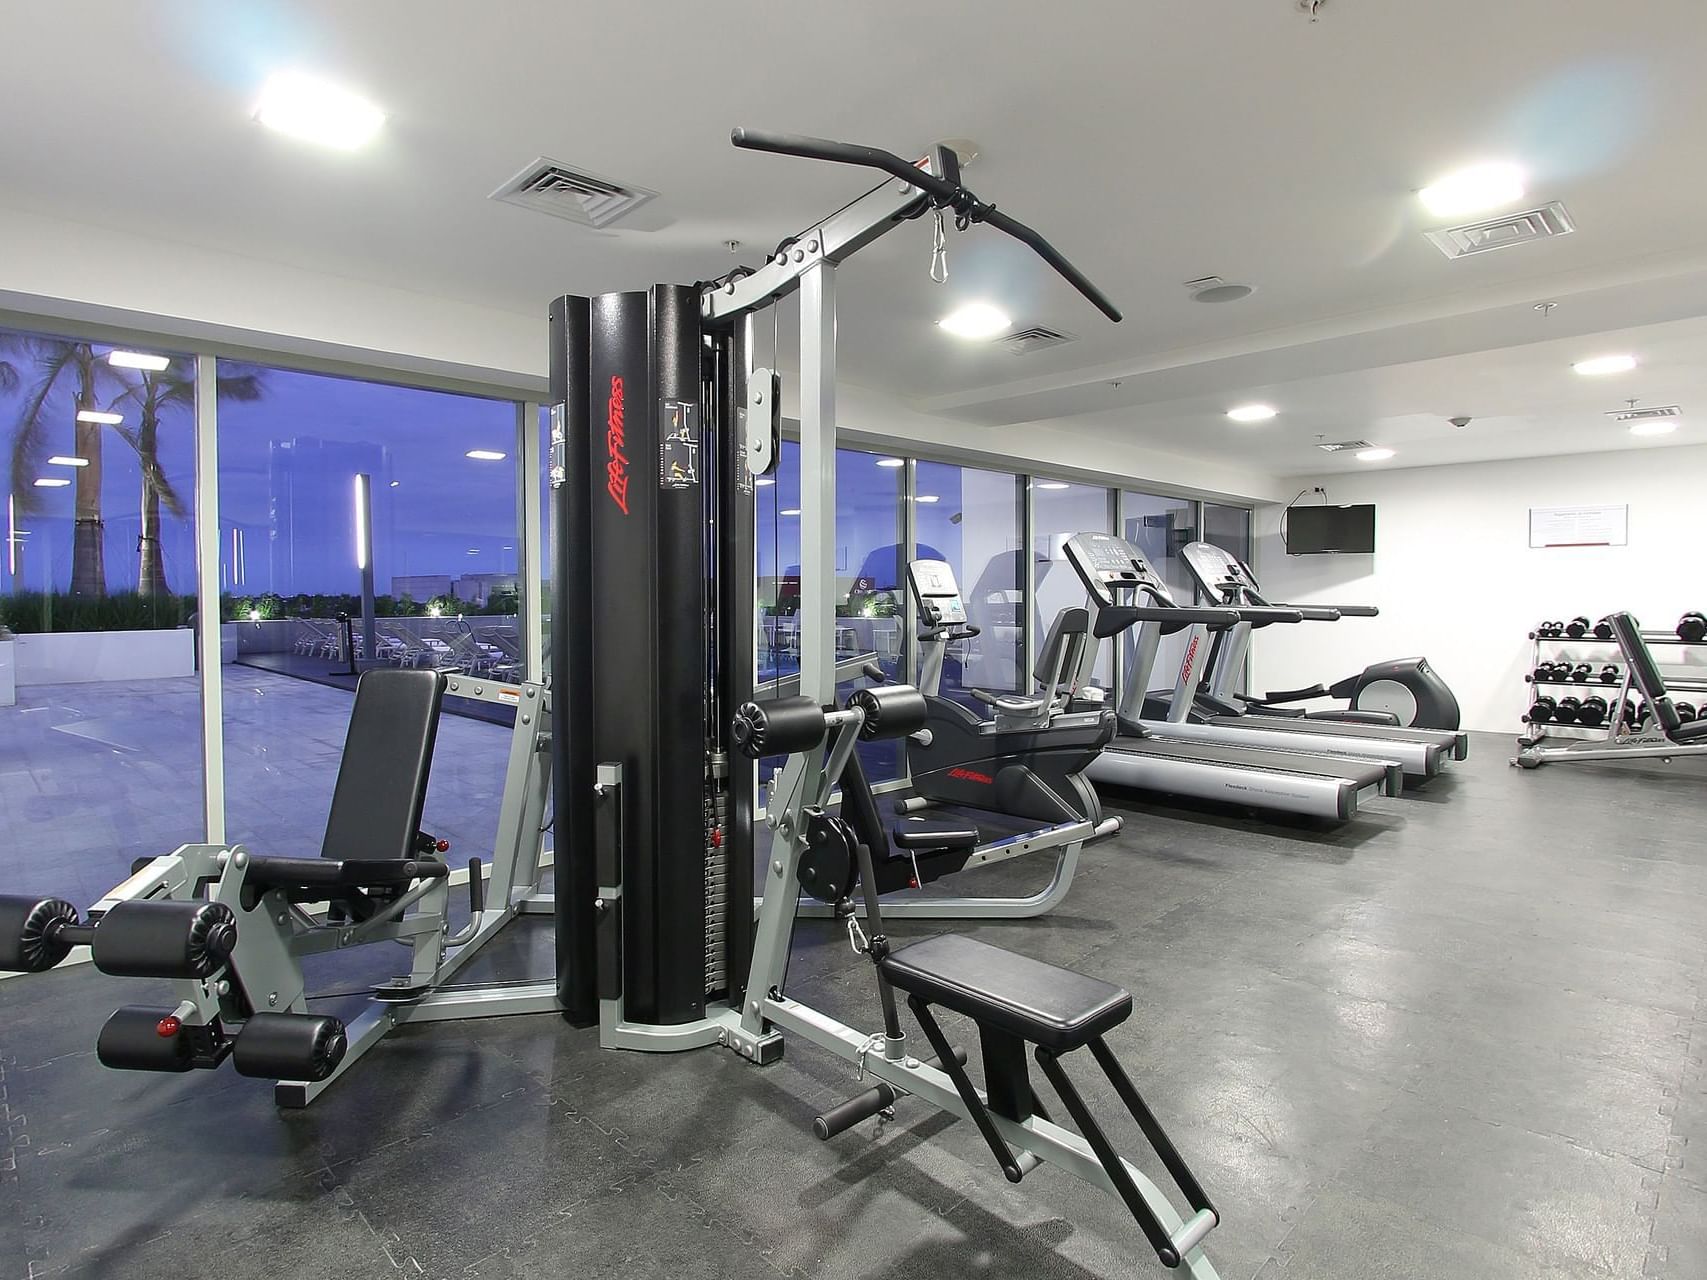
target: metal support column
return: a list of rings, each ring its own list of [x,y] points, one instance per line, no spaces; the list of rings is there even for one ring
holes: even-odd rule
[[[194,500],[197,556],[197,601],[195,641],[200,682],[204,819],[205,839],[208,844],[225,843],[221,584],[220,563],[221,545],[218,491],[217,399],[217,360],[204,354],[195,358],[194,420],[196,459]]]
[[[524,680],[531,682],[542,682],[544,662],[543,568],[545,564],[545,522],[542,514],[539,404],[527,400],[517,405],[518,510],[521,521],[517,546],[517,570],[520,617],[519,626],[524,658]]]
[[[802,275],[800,288],[801,570],[801,693],[826,706],[835,700],[835,628],[836,572],[835,549],[836,457],[836,312],[833,263],[823,260]],[[808,785],[815,787],[816,777],[808,778]]]

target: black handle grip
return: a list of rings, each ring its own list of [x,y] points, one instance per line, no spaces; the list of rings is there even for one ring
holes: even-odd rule
[[[865,663],[862,668],[862,672],[865,677],[879,683],[885,683],[889,680],[887,673],[876,663]]]
[[[468,884],[471,917],[479,917],[485,909],[486,889],[483,873],[483,864],[481,858],[470,858],[468,866],[469,879]]]
[[[953,206],[956,213],[987,224],[1027,245],[1113,322],[1120,322],[1123,316],[1102,291],[1034,229],[982,201],[965,188],[928,173],[889,150],[800,135],[771,133],[736,127],[731,132],[731,141],[736,147],[878,169],[923,190],[937,200]]]
[[[1281,623],[1296,623],[1304,620],[1304,615],[1301,610],[1294,608],[1262,607],[1240,607],[1235,610],[1240,621],[1246,621],[1258,624]]]

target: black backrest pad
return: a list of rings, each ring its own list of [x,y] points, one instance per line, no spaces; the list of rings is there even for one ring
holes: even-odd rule
[[[1047,685],[1058,670],[1065,675],[1075,669],[1089,625],[1089,611],[1082,607],[1070,607],[1060,611],[1053,620],[1039,653],[1033,675],[1038,684]],[[1063,646],[1072,645],[1076,651],[1065,654],[1068,666],[1060,666]]]
[[[1680,722],[1657,663],[1641,634],[1636,620],[1628,611],[1610,615],[1608,619],[1615,638],[1629,665],[1633,681],[1651,706],[1663,729],[1673,731]]]
[[[431,670],[368,670],[359,680],[322,848],[322,857],[341,860],[407,859],[414,856],[414,838],[419,828],[430,771],[445,682],[444,676]]]

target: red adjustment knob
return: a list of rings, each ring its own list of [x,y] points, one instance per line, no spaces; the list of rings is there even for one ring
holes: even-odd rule
[[[170,1038],[178,1034],[181,1028],[181,1020],[175,1015],[169,1015],[160,1019],[156,1025],[156,1033],[163,1038]]]
[[[442,853],[447,852],[450,848],[450,842],[446,839],[438,839],[435,843],[435,848],[437,852]]]
[[[720,848],[723,842],[723,833],[721,827],[715,827],[711,834],[711,844],[713,848]]]

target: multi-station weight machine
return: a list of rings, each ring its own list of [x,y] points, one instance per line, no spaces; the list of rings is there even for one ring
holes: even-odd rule
[[[857,1063],[870,1088],[818,1119],[819,1136],[833,1136],[909,1095],[974,1122],[1011,1182],[1049,1163],[1103,1186],[1126,1202],[1161,1261],[1204,1278],[1216,1274],[1199,1247],[1219,1219],[1105,1043],[1104,1034],[1130,1014],[1131,998],[1115,986],[950,934],[891,950],[882,934],[880,890],[934,879],[933,866],[961,866],[978,833],[959,823],[915,823],[892,837],[883,831],[854,747],[858,738],[901,737],[923,726],[924,699],[899,683],[860,690],[838,708],[835,644],[836,267],[899,224],[925,216],[992,225],[1028,245],[1112,320],[1119,311],[1042,237],[963,188],[955,152],[939,145],[914,164],[876,148],[735,130],[735,146],[876,169],[886,175],[878,186],[778,246],[762,265],[700,286],[560,298],[551,306],[552,486],[556,517],[553,652],[559,995],[568,1018],[597,1025],[607,1048],[670,1052],[719,1044],[758,1064],[779,1059],[787,1034]],[[801,620],[799,696],[755,703],[753,480],[774,467],[780,423],[775,373],[753,367],[754,316],[792,293],[800,294]],[[844,1025],[783,992],[788,956],[801,893],[837,903],[875,967],[885,1024],[875,1035]],[[1186,1214],[1112,1146],[1060,1066],[1064,1055],[1087,1046],[1189,1202]],[[789,755],[769,790],[770,849],[762,867],[762,906],[753,918],[757,757]],[[933,1006],[968,1016],[978,1025],[986,1083],[979,1089],[932,1015]],[[1073,1117],[1078,1133],[1052,1122],[1025,1071],[1028,1047]],[[897,1018],[895,992],[903,992],[935,1055],[915,1057]],[[857,929],[850,898],[864,896],[868,938]]]

